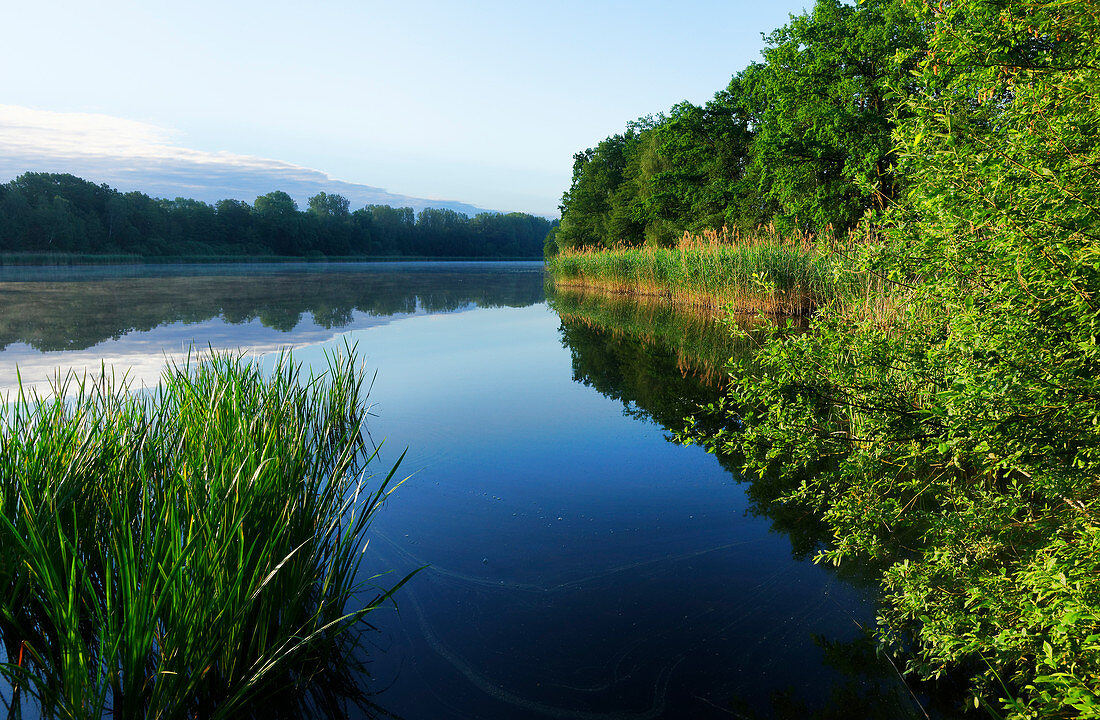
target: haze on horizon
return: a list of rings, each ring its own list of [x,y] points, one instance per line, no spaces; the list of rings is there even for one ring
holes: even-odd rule
[[[481,208],[553,215],[571,176],[573,154],[624,128],[630,119],[667,110],[682,99],[702,104],[760,54],[762,38],[810,4],[795,0],[767,3],[709,0],[538,4],[495,0],[461,4],[437,0],[396,3],[331,0],[309,6],[248,0],[234,3],[107,0],[93,4],[66,1],[9,7],[0,35],[0,183],[28,170],[68,172],[124,190],[139,189],[156,196],[251,200],[269,190],[342,192],[355,203],[417,204],[420,198],[469,213]]]

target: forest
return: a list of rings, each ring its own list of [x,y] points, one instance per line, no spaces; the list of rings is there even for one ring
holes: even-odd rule
[[[674,246],[681,254],[644,277],[700,283],[687,260],[726,241],[754,252],[751,282],[765,289],[778,283],[767,247],[794,248],[830,268],[833,292],[815,302],[807,329],[773,322],[751,357],[731,362],[729,395],[708,410],[712,420],[678,434],[737,462],[747,482],[769,484],[785,511],[819,518],[829,530],[817,560],[877,569],[883,590],[878,638],[912,676],[966,687],[967,705],[999,718],[1100,718],[1100,142],[1100,2],[1057,0],[818,0],[812,9],[769,35],[762,61],[746,68],[702,107],[684,102],[665,114],[644,118],[575,157],[572,184],[562,199],[562,222],[546,239],[550,267],[599,266],[623,284],[637,283],[644,258],[632,246]]]
[[[782,231],[843,233],[856,225],[868,211],[885,209],[899,194],[898,159],[893,131],[909,114],[903,99],[919,82],[913,73],[927,52],[927,26],[900,1],[869,0],[857,6],[835,1],[817,3],[812,13],[790,18],[790,23],[767,36],[762,60],[735,74],[728,85],[702,106],[685,101],[664,112],[631,121],[623,131],[574,156],[572,184],[561,200],[562,223],[547,240],[547,254],[567,248],[649,244],[670,245],[686,232],[695,234],[724,227],[751,229],[771,222]]]
[[[311,197],[303,211],[286,192],[276,191],[257,197],[253,204],[228,198],[212,204],[188,198],[156,199],[137,191],[126,193],[67,174],[27,172],[0,187],[0,254],[31,253],[35,254],[126,255],[150,258],[212,256],[247,257],[539,257],[552,220],[521,213],[480,213],[472,218],[452,210],[427,208],[416,214],[412,208],[369,205],[351,212],[347,197],[321,192]]]

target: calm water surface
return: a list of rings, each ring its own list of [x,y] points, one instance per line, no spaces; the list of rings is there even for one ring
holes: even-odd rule
[[[859,583],[808,562],[816,538],[786,519],[759,514],[768,504],[709,454],[667,441],[669,432],[695,404],[713,397],[722,359],[737,348],[714,348],[715,325],[586,299],[546,298],[540,264],[407,264],[396,265],[175,267],[171,268],[18,269],[0,271],[0,387],[12,388],[18,363],[24,383],[43,383],[56,368],[98,369],[103,361],[127,371],[134,382],[152,384],[166,359],[181,358],[193,347],[235,348],[262,355],[289,346],[306,363],[349,340],[378,374],[370,395],[375,415],[368,429],[387,467],[408,447],[401,474],[410,476],[376,519],[364,567],[367,575],[393,569],[379,584],[427,565],[398,595],[398,608],[374,612],[363,650],[377,716],[417,719],[502,718],[922,717],[891,669],[877,661],[859,626],[874,625],[873,595]]]

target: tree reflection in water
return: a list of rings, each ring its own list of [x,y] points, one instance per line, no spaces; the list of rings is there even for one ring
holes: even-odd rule
[[[725,319],[659,301],[552,287],[548,292],[549,302],[561,318],[560,338],[572,355],[573,379],[623,403],[625,413],[651,421],[667,430],[671,442],[689,430],[692,436],[709,435],[730,417],[727,413],[707,412],[706,407],[720,401],[729,378],[726,369],[729,358],[750,355],[754,345],[752,330],[761,320],[749,317]],[[823,651],[824,664],[840,675],[826,706],[809,707],[798,697],[798,679],[793,677],[789,691],[772,695],[770,711],[762,714],[734,696],[722,710],[740,718],[812,719],[953,717],[961,694],[948,680],[940,687],[927,683],[914,686],[901,680],[897,669],[902,663],[884,655],[869,627],[857,639],[843,642],[815,636],[814,641]],[[744,483],[752,515],[770,518],[772,529],[789,537],[794,558],[810,559],[830,541],[827,528],[817,515],[802,507],[776,502],[785,489],[768,477]],[[852,565],[829,569],[841,580],[873,593],[880,578],[875,567]],[[718,455],[717,460],[741,483],[737,457]]]

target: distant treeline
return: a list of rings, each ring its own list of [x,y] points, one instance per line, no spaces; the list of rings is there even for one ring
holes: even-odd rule
[[[788,24],[767,36],[762,62],[753,63],[733,77],[729,85],[703,106],[684,101],[664,113],[630,122],[625,130],[574,156],[572,183],[561,202],[562,224],[547,240],[547,255],[566,248],[671,243],[684,234],[725,227],[748,229],[773,222],[780,231],[842,232],[854,226],[868,210],[883,210],[900,192],[893,129],[908,113],[900,99],[918,80],[912,75],[928,46],[928,26],[900,0],[880,0],[849,4],[836,0],[820,0],[811,12],[792,17]]]
[[[300,210],[292,197],[279,190],[257,197],[253,204],[228,198],[212,204],[188,198],[156,199],[137,191],[126,193],[67,174],[28,172],[0,187],[0,253],[136,254],[142,256],[269,256],[537,257],[542,255],[543,240],[557,221],[521,213],[480,213],[472,218],[448,209],[426,209],[419,211],[373,204],[351,212],[347,197],[322,192],[310,198],[306,210]]]

